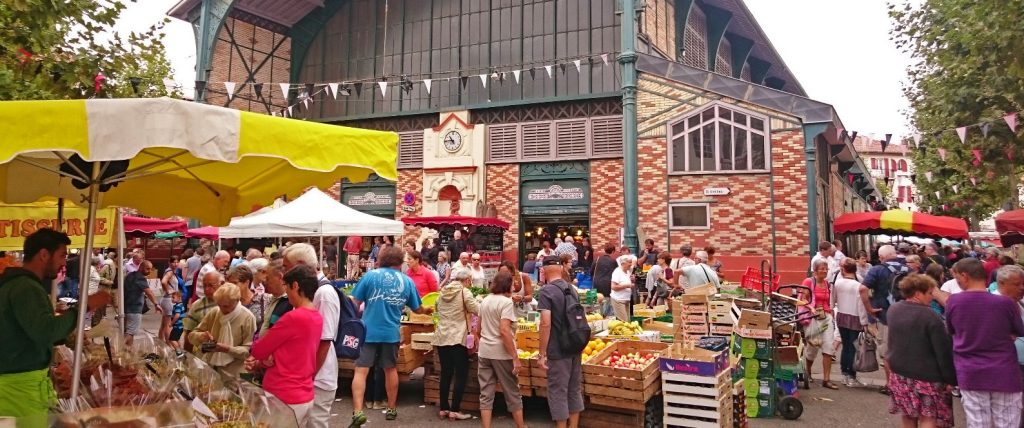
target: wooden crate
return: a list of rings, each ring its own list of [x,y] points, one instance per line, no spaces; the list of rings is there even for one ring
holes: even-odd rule
[[[664,422],[666,427],[714,427],[718,428],[731,427],[733,419],[733,387],[730,370],[724,370],[715,376],[704,376],[667,372],[662,373],[662,389],[664,404]]]
[[[480,391],[478,382],[472,382],[468,378],[461,403],[461,410],[466,411],[479,411],[480,407],[479,399]],[[424,386],[424,403],[430,405],[439,405],[440,399],[439,380],[439,376],[435,375],[428,375],[423,378]],[[450,388],[449,394],[453,393]],[[452,389],[455,387],[453,381]]]
[[[625,411],[621,409],[614,409],[587,403],[586,408],[580,415],[580,426],[590,428],[611,428],[640,427],[644,427],[644,411]]]
[[[431,352],[415,350],[409,345],[401,345],[398,354],[397,366],[399,373],[410,373],[423,366],[425,362],[429,359]]]
[[[523,331],[516,332],[516,345],[517,349],[528,350],[538,350],[540,346],[540,336],[539,332]]]
[[[616,408],[643,411],[648,400],[660,392],[660,373],[657,360],[650,362],[644,367],[636,369],[628,369],[608,367],[599,364],[608,359],[615,351],[624,354],[635,352],[658,353],[668,348],[668,344],[634,341],[624,341],[611,344],[583,365],[583,393],[595,404]]]
[[[411,341],[410,345],[413,350],[422,351],[430,351],[434,349],[432,344],[434,337],[434,332],[420,332],[418,333],[413,333],[411,336]]]
[[[400,338],[401,344],[410,344],[412,340],[412,335],[416,333],[430,333],[434,331],[434,326],[431,324],[419,324],[406,322],[401,324],[400,329]]]

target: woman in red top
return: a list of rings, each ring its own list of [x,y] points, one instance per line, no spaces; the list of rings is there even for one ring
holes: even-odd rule
[[[250,350],[251,357],[246,361],[246,368],[251,372],[262,368],[266,369],[262,387],[293,409],[299,426],[306,426],[306,416],[312,405],[314,397],[314,376],[317,371],[316,362],[323,322],[323,318],[311,302],[319,285],[316,272],[311,266],[298,265],[284,275],[288,301],[294,308],[287,312],[266,332],[261,333],[260,339],[253,343]]]
[[[804,280],[802,285],[813,290],[813,295],[808,296],[806,292],[802,292],[801,299],[812,302],[810,307],[816,314],[804,328],[804,335],[806,344],[804,355],[807,367],[807,374],[809,381],[813,364],[819,352],[823,355],[823,377],[822,386],[831,389],[839,389],[836,385],[830,381],[831,367],[835,352],[835,335],[834,326],[830,304],[830,285],[826,279],[829,269],[827,259],[816,259],[812,265],[812,276]]]
[[[438,282],[438,278],[434,271],[425,265],[422,260],[422,255],[418,252],[414,250],[408,250],[405,261],[409,268],[406,273],[413,281],[421,298],[425,295],[439,290]]]

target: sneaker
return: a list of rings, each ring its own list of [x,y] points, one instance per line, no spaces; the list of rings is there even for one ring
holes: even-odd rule
[[[373,410],[382,410],[386,408],[386,404],[384,402],[380,401],[371,401],[367,407],[367,408]]]
[[[359,428],[367,422],[367,417],[363,411],[359,411],[354,413],[353,413],[350,424],[349,424],[348,428]]]
[[[851,377],[848,375],[843,375],[843,379],[842,384],[847,387],[851,387],[850,380],[851,382]]]
[[[855,377],[850,377],[849,382],[847,386],[849,387],[862,388],[868,386]]]
[[[398,412],[396,408],[390,408],[386,409],[385,414],[386,420],[391,421],[396,420],[398,416]]]

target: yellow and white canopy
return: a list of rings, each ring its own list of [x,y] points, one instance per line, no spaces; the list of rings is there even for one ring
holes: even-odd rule
[[[283,195],[296,196],[311,186],[328,187],[345,177],[358,183],[373,173],[387,179],[396,180],[397,135],[390,132],[371,131],[270,116],[161,97],[157,99],[109,99],[0,102],[0,202],[15,203],[33,202],[46,197],[65,197],[81,205],[88,190],[74,187],[71,180],[87,181],[94,170],[70,165],[73,154],[99,168],[100,184],[117,184],[100,195],[99,206],[131,206],[151,216],[181,215],[196,218],[208,224],[227,224],[231,217],[252,211]],[[129,161],[119,174],[109,161]]]

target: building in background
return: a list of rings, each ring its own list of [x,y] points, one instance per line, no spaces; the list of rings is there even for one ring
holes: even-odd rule
[[[538,248],[542,239],[566,235],[590,237],[595,246],[619,242],[624,224],[623,161],[624,140],[621,66],[616,62],[622,33],[616,0],[346,0],[281,4],[256,0],[182,1],[168,14],[196,25],[200,79],[206,81],[200,100],[270,114],[291,106],[293,117],[399,133],[398,182],[342,183],[335,193],[356,208],[401,218],[408,216],[473,215],[492,205],[499,218],[512,224],[499,249],[512,260]],[[885,206],[837,113],[826,103],[810,100],[741,0],[647,0],[638,20],[638,183],[641,235],[655,239],[660,247],[676,250],[684,243],[717,246],[730,279],[737,280],[745,268],[773,258],[789,280],[803,276],[818,240],[832,239],[831,220],[839,214]],[[327,83],[338,83],[338,99],[321,92]],[[302,92],[317,94],[308,104],[297,103]],[[382,193],[393,192],[391,211]],[[292,82],[285,94],[280,82]]]
[[[859,136],[855,138],[854,147],[869,168],[872,178],[878,183],[885,183],[890,192],[887,200],[893,207],[911,211],[917,211],[918,192],[915,186],[916,174],[912,159],[906,152],[910,149],[905,145],[890,144],[883,148],[882,141],[863,136]]]

